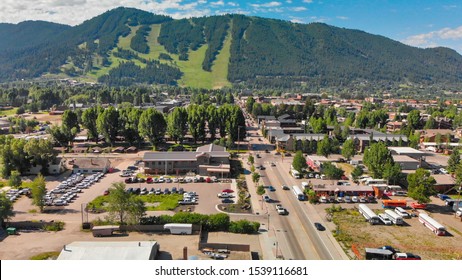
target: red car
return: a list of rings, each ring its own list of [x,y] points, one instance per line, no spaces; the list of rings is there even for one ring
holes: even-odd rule
[[[230,189],[226,189],[222,190],[222,193],[233,193],[234,191]]]
[[[148,177],[146,180],[146,183],[153,183],[153,178],[152,177]]]
[[[207,177],[205,181],[207,182],[205,183],[211,183],[212,182],[211,178]]]
[[[420,204],[416,202],[412,202],[411,204],[411,208],[416,209],[426,209],[427,206],[428,205],[424,203]]]
[[[109,190],[105,190],[103,193],[104,197],[105,196],[109,195]]]

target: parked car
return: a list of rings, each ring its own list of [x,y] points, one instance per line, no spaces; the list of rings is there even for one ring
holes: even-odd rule
[[[155,192],[156,195],[158,195],[162,194],[162,192],[161,188],[157,188]]]
[[[271,167],[275,167],[277,165],[273,162],[271,162]]]
[[[184,189],[183,188],[179,188],[178,192],[179,194],[183,194],[184,193]]]
[[[290,190],[290,189],[287,185],[283,185],[280,187],[284,190]]]
[[[350,197],[349,196],[345,196],[344,199],[345,202],[347,203],[351,203],[352,202]]]
[[[231,189],[223,189],[222,192],[225,193],[232,193],[235,192]]]
[[[105,196],[109,195],[109,190],[105,190],[103,193],[104,197]]]
[[[164,194],[170,194],[170,192],[169,188],[165,188],[164,190]]]
[[[142,190],[141,188],[140,195],[144,195],[148,194],[148,192],[147,188],[143,188]]]
[[[229,198],[224,198],[223,200],[222,198],[222,203],[234,203],[234,200],[233,200]]]
[[[175,194],[176,192],[177,194],[177,188],[175,187],[173,187],[171,191],[171,193]]]
[[[359,200],[357,196],[353,196],[351,199],[351,200],[353,203],[357,203]]]
[[[426,209],[427,205],[428,204],[422,203],[413,202],[410,204],[411,208],[416,209]]]
[[[211,178],[208,177],[205,179],[206,183],[211,183],[212,182]]]
[[[270,186],[272,185],[268,186],[268,190],[273,192],[277,190],[272,186]]]
[[[325,228],[321,223],[315,222],[314,225],[318,231],[324,231],[325,229]]]
[[[152,177],[148,177],[146,180],[146,184],[147,182],[149,184],[154,182],[153,178]]]
[[[271,202],[271,198],[267,195],[263,195],[263,200],[266,202]]]

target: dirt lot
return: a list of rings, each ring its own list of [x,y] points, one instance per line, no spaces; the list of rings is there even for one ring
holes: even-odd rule
[[[339,234],[336,238],[342,241],[346,248],[351,249],[353,244],[356,247],[359,253],[363,254],[366,247],[376,248],[386,245],[390,245],[398,249],[402,252],[410,252],[419,255],[424,259],[439,260],[462,259],[462,223],[459,218],[455,218],[453,212],[444,212],[445,208],[440,200],[435,197],[427,212],[436,220],[446,227],[449,233],[447,236],[437,236],[429,229],[421,224],[416,217],[409,219],[405,219],[405,226],[399,226],[371,225],[365,221],[361,214],[355,209],[355,204],[336,204],[336,206],[340,205],[344,208],[352,210],[350,211],[344,211],[333,216],[339,228],[332,227],[329,228],[335,232],[339,229]],[[383,211],[380,202],[376,204],[367,204],[371,209]],[[332,206],[329,204],[316,205],[320,212],[326,208]]]
[[[37,114],[23,114],[23,116],[27,119],[33,119],[34,117],[38,120],[36,121],[45,122],[49,121],[51,124],[56,125],[60,125],[62,120],[62,115],[50,115],[47,113],[39,113],[41,114],[35,113]]]
[[[97,240],[106,241],[129,241],[136,240],[145,241],[154,240],[160,243],[162,253],[161,259],[180,259],[183,255],[183,247],[187,245],[190,256],[194,255],[201,259],[209,259],[203,253],[197,250],[198,246],[199,236],[175,236],[132,232],[127,236],[117,236],[101,239],[93,237],[91,233],[81,231],[82,219],[87,222],[103,217],[107,214],[90,214],[82,216],[81,209],[82,205],[89,202],[109,187],[111,183],[123,180],[118,173],[107,174],[97,183],[80,193],[76,201],[69,205],[48,213],[38,213],[35,207],[31,205],[31,199],[22,196],[14,205],[15,215],[11,221],[36,221],[41,220],[48,221],[52,220],[65,222],[65,230],[58,232],[32,231],[20,231],[18,235],[6,237],[1,243],[0,260],[24,260],[44,252],[60,252],[64,245],[77,241],[93,241]],[[215,205],[220,202],[216,194],[226,188],[231,188],[230,184],[189,183],[179,185],[187,191],[196,191],[199,195],[199,204],[195,207],[197,212],[207,214],[216,213]],[[251,251],[261,252],[258,236],[245,236],[237,234],[214,233],[209,236],[208,242],[228,242],[240,244],[251,244]],[[71,174],[68,172],[58,177],[51,176],[47,178],[47,188],[52,189]],[[133,164],[134,159],[116,160],[111,159],[112,166],[119,170],[123,170],[129,165]],[[170,188],[175,185],[171,184],[132,184],[131,187],[153,187]],[[249,259],[249,253],[232,252],[228,259]],[[170,212],[149,212],[147,215],[174,214]]]

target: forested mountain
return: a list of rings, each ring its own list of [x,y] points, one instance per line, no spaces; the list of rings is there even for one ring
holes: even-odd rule
[[[369,82],[392,83],[411,82],[419,84],[462,84],[462,56],[453,50],[445,48],[418,49],[381,36],[373,35],[357,30],[339,28],[320,23],[298,24],[285,21],[238,15],[230,15],[174,20],[170,18],[131,8],[116,8],[74,27],[43,22],[25,22],[18,25],[0,23],[0,81],[32,78],[52,74],[58,77],[73,76],[114,85],[127,85],[137,83],[155,83],[199,87],[221,87],[230,83],[262,88],[266,87],[289,88],[302,84],[308,87],[338,86],[365,81]]]
[[[27,21],[17,24],[0,23],[0,51],[3,51],[11,49],[16,49],[16,50],[41,44],[49,40],[53,40],[62,33],[62,32],[71,28],[70,26],[40,21]]]

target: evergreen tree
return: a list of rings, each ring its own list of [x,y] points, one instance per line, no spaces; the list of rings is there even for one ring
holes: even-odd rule
[[[457,167],[460,163],[461,162],[459,149],[454,149],[448,160],[447,171],[448,169],[449,173],[453,173],[455,172]]]

